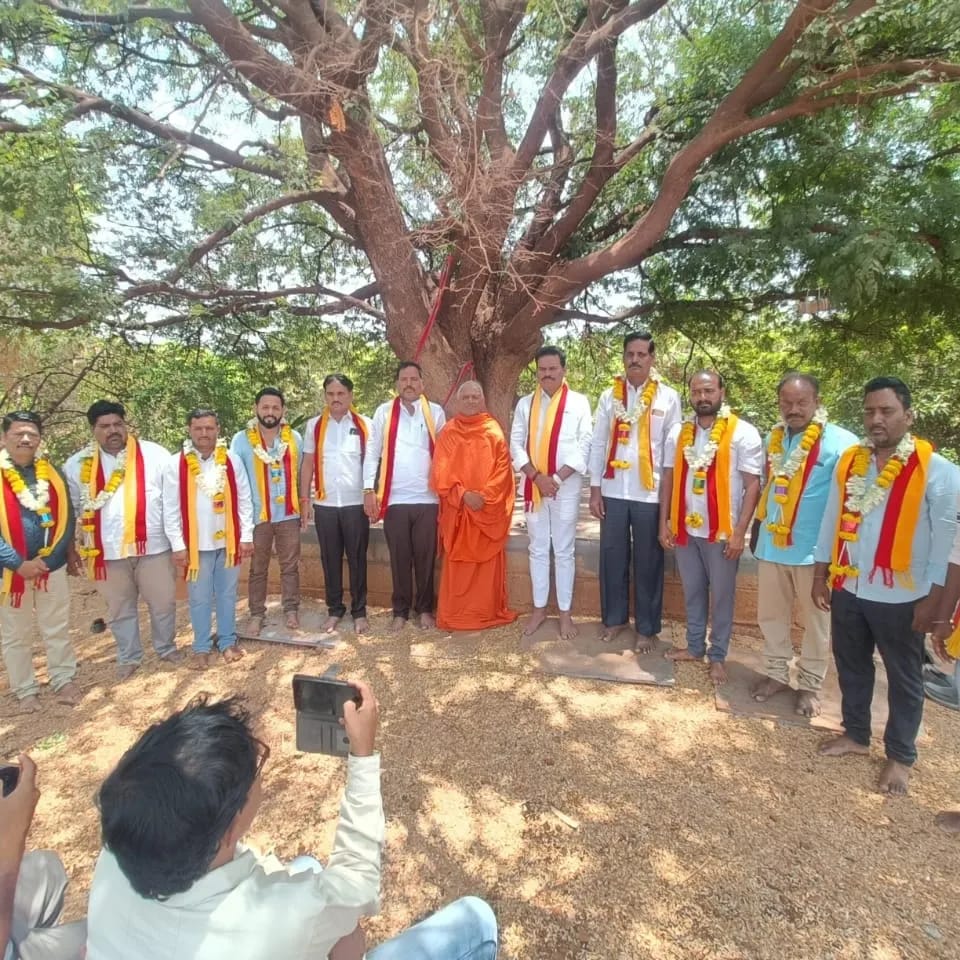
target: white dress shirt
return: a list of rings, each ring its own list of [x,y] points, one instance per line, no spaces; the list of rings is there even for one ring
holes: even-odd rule
[[[592,487],[600,486],[603,497],[651,503],[659,502],[661,470],[664,464],[664,447],[670,429],[682,419],[682,408],[678,392],[660,381],[650,407],[650,434],[653,464],[654,489],[648,490],[642,483],[638,464],[639,454],[639,424],[632,422],[629,442],[625,445],[618,444],[613,458],[630,463],[628,468],[614,470],[612,478],[605,478],[610,447],[612,424],[615,419],[611,387],[604,391],[599,398],[589,457],[589,469]],[[626,411],[634,409],[647,383],[635,388],[627,381]]]
[[[731,510],[730,527],[735,527],[741,509],[744,493],[742,473],[762,477],[763,467],[763,449],[761,436],[752,424],[738,418],[731,442],[730,455],[730,506]],[[703,538],[709,538],[707,493],[693,494],[693,481],[694,471],[687,469],[686,514],[699,513],[705,520],[703,526],[696,528],[687,525],[687,535]],[[683,423],[677,423],[670,430],[664,447],[664,463],[667,468],[674,468],[679,434]],[[694,449],[699,452],[708,441],[712,427],[703,428],[695,421]],[[678,483],[679,477],[674,469],[674,481]]]
[[[155,443],[140,439],[139,443],[143,460],[146,502],[146,522],[147,540],[145,554],[150,555],[170,550],[170,545],[164,531],[162,499],[163,472],[170,455],[166,449]],[[105,560],[114,560],[136,556],[135,546],[124,544],[125,507],[124,488],[122,484],[100,510],[101,532]],[[82,514],[82,493],[80,479],[82,451],[78,451],[65,463],[64,470],[79,524]],[[117,464],[117,458],[100,448],[100,459],[105,479],[109,479]]]
[[[559,431],[556,461],[557,469],[566,466],[574,471],[578,485],[587,469],[592,427],[592,418],[589,399],[584,395],[568,389]],[[549,401],[545,394],[540,406],[540,415],[537,423],[531,425],[533,394],[522,397],[517,403],[511,428],[510,447],[514,470],[519,473],[532,460],[527,450],[528,434],[531,449],[536,451],[541,432],[546,426]]]
[[[187,550],[182,524],[180,501],[180,473],[181,453],[170,456],[164,471],[163,484],[163,512],[165,533],[174,552]],[[196,500],[198,549],[203,552],[226,548],[225,539],[215,535],[226,531],[226,512],[216,513],[211,499],[198,484]],[[228,458],[233,467],[237,490],[237,504],[240,522],[240,542],[253,543],[253,510],[249,482],[242,461],[235,454],[227,453]],[[205,459],[197,455],[202,475],[213,481],[216,470],[215,456],[212,454]]]
[[[349,412],[338,421],[331,416],[328,421],[322,450],[318,455],[315,446],[315,430],[320,417],[311,418],[306,425],[303,451],[305,455],[314,454],[322,457],[325,500],[314,499],[315,504],[322,507],[341,507],[363,505],[363,465],[361,459],[361,434]],[[369,444],[373,434],[373,421],[364,416],[360,416],[368,431],[368,449],[365,456],[369,458]]]
[[[188,890],[161,901],[143,898],[133,890],[112,853],[104,849],[97,860],[88,906],[87,960],[296,960],[324,958],[336,942],[355,928],[360,917],[376,912],[378,906],[384,822],[380,785],[380,758],[376,756],[347,759],[347,778],[332,852],[322,872],[291,873],[273,856],[260,857],[252,850],[239,848],[233,860],[199,878]]]
[[[429,431],[418,399],[414,404],[412,413],[408,411],[404,403],[400,404],[389,504],[418,504],[439,502],[436,493],[430,488],[429,481],[432,462]],[[393,399],[378,406],[373,418],[373,428],[363,469],[363,488],[375,488],[378,470],[387,440],[385,434]],[[445,422],[445,413],[438,404],[429,403],[437,434]]]

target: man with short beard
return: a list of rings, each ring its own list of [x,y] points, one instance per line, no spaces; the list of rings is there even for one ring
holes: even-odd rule
[[[118,679],[125,680],[139,668],[142,658],[137,600],[142,598],[150,611],[152,645],[161,661],[178,664],[184,657],[175,647],[176,615],[175,581],[170,546],[163,528],[162,505],[162,474],[170,454],[160,445],[132,436],[128,431],[123,404],[99,399],[86,411],[94,441],[67,461],[64,469],[74,507],[79,516],[83,542],[80,555],[87,561],[87,571],[108,606],[108,624],[116,640],[118,651]]]
[[[285,401],[283,393],[275,387],[265,387],[256,395],[253,419],[232,438],[231,450],[243,463],[250,484],[254,519],[254,549],[249,573],[248,598],[250,617],[247,628],[254,636],[261,631],[266,613],[267,580],[271,554],[275,548],[280,569],[281,603],[287,629],[299,630],[300,582],[300,507],[298,493],[298,480],[303,447],[302,437],[285,422]]]

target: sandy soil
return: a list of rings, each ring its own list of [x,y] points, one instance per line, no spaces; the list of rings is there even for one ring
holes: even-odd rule
[[[306,850],[322,856],[329,850],[344,773],[338,760],[295,753],[290,678],[295,671],[322,671],[332,662],[373,684],[382,705],[383,786],[388,827],[382,914],[367,922],[369,941],[377,943],[451,898],[473,892],[491,901],[501,921],[504,960],[565,960],[835,958],[839,960],[960,957],[960,911],[955,894],[960,845],[932,825],[936,811],[960,803],[960,716],[930,704],[925,717],[932,742],[924,749],[909,799],[889,802],[872,791],[881,755],[830,761],[815,757],[818,736],[804,729],[717,713],[702,668],[682,665],[674,689],[626,686],[539,676],[519,649],[519,626],[490,631],[472,657],[457,657],[440,632],[387,638],[383,613],[373,616],[374,634],[327,653],[251,642],[245,660],[201,673],[161,667],[149,653],[143,670],[124,685],[115,685],[112,637],[87,633],[102,606],[88,584],[76,590],[74,621],[85,699],[75,710],[55,705],[46,693],[41,714],[20,716],[4,685],[0,690],[0,756],[29,748],[40,765],[43,791],[30,844],[59,850],[72,880],[69,915],[82,913],[98,845],[98,821],[91,799],[100,781],[143,727],[202,692],[245,694],[273,751],[265,773],[265,801],[250,840],[286,859]]]

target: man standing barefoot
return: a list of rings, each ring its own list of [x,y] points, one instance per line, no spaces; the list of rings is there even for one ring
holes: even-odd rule
[[[958,483],[956,467],[933,452],[931,444],[910,434],[914,418],[909,387],[896,377],[877,377],[864,387],[863,414],[866,439],[845,451],[838,462],[815,553],[813,600],[819,609],[830,612],[834,656],[841,690],[844,734],[820,745],[821,756],[869,753],[875,649],[879,651],[887,672],[889,712],[884,738],[887,759],[877,785],[881,793],[900,796],[907,792],[910,770],[917,757],[915,742],[922,718],[924,634],[937,612],[955,530]]]

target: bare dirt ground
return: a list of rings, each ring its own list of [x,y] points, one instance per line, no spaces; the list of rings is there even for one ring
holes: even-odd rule
[[[40,765],[42,793],[30,845],[58,850],[72,878],[69,916],[82,914],[98,846],[98,820],[91,800],[100,781],[143,728],[201,692],[245,694],[273,751],[264,775],[265,800],[250,841],[285,858],[308,851],[324,857],[330,847],[344,774],[340,761],[295,752],[290,677],[297,671],[320,672],[332,663],[372,684],[382,704],[383,788],[388,827],[382,913],[366,923],[370,944],[377,943],[452,898],[472,892],[491,901],[500,920],[504,960],[715,960],[793,958],[879,959],[960,957],[960,909],[955,894],[960,845],[932,825],[937,810],[960,805],[960,716],[929,704],[925,720],[930,739],[917,766],[910,798],[889,802],[872,791],[882,754],[830,761],[814,755],[820,737],[806,729],[719,714],[701,667],[682,665],[672,690],[538,676],[519,649],[519,626],[488,632],[470,657],[449,656],[443,633],[408,630],[398,638],[387,638],[383,613],[372,616],[374,634],[325,653],[250,642],[246,659],[201,673],[160,667],[149,652],[141,672],[123,685],[114,684],[113,638],[87,632],[102,606],[88,584],[75,588],[74,620],[85,698],[75,710],[57,706],[45,691],[41,714],[21,716],[4,685],[0,690],[0,756],[29,748]],[[190,639],[184,614],[181,638]]]

